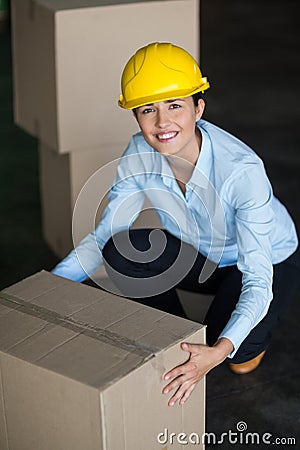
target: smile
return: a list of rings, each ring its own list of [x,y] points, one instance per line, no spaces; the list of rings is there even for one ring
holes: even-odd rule
[[[156,133],[156,137],[157,137],[159,141],[168,141],[172,139],[177,136],[178,132],[174,131],[170,131],[172,132],[168,132],[157,134]]]

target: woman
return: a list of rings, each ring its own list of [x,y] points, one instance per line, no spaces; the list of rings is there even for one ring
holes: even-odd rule
[[[177,315],[186,316],[175,292],[178,288],[213,294],[214,298],[204,322],[207,326],[207,345],[181,343],[182,350],[190,353],[188,361],[165,374],[164,379],[168,381],[162,393],[172,393],[168,404],[185,403],[199,380],[213,368],[229,357],[231,370],[238,374],[247,373],[258,367],[270,342],[272,329],[295,294],[299,278],[299,256],[296,252],[298,241],[294,224],[285,207],[274,196],[262,162],[252,150],[236,138],[212,124],[202,119],[205,105],[202,93],[210,87],[195,61],[185,50],[168,43],[153,43],[138,50],[127,63],[122,76],[122,93],[118,102],[122,108],[133,111],[141,131],[132,138],[118,165],[117,175],[109,194],[109,203],[95,231],[85,238],[73,252],[54,268],[53,273],[81,282],[94,273],[103,260],[108,273],[123,295],[136,301]],[[149,198],[162,223],[162,230],[130,229],[131,225],[141,210],[145,195]]]

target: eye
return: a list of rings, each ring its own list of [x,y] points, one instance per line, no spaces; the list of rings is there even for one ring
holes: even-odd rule
[[[170,109],[174,109],[181,108],[181,105],[180,105],[176,103],[172,103],[170,106]]]
[[[141,113],[144,114],[148,114],[152,112],[153,112],[153,108],[146,108],[142,110]]]

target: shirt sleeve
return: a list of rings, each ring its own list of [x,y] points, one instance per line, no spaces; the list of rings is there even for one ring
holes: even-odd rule
[[[103,262],[102,255],[102,249],[111,236],[116,233],[130,227],[140,213],[144,200],[144,193],[140,186],[139,175],[134,173],[134,165],[139,166],[139,156],[130,155],[130,157],[124,155],[121,159],[117,169],[117,174],[113,184],[108,195],[108,204],[95,230],[89,234],[59,263],[53,268],[52,273],[75,281],[81,282],[90,277],[97,271]]]
[[[271,237],[275,226],[275,218],[272,206],[272,189],[262,163],[251,163],[236,176],[232,176],[228,184],[228,199],[234,212],[235,220],[238,251],[237,266],[242,273],[242,288],[240,297],[235,309],[220,336],[228,338],[234,344],[234,351],[229,355],[230,359],[235,355],[241,344],[251,331],[263,318],[267,313],[272,297],[272,282],[273,274]]]

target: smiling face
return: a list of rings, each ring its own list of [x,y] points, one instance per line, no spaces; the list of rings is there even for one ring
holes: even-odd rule
[[[195,124],[201,117],[203,113],[205,104],[201,98],[195,108],[192,96],[180,99],[175,99],[142,106],[136,109],[136,117],[141,130],[146,142],[158,152],[167,156],[178,156],[194,164],[198,157],[200,144],[200,136],[196,131]]]

